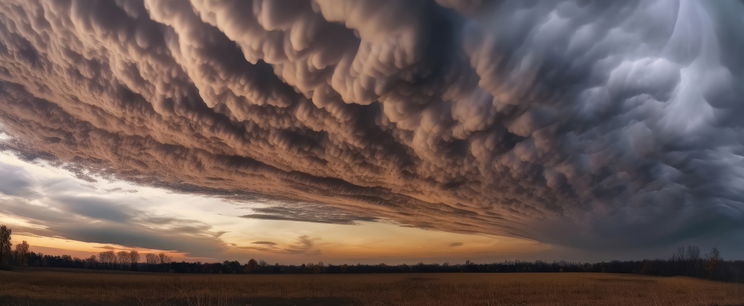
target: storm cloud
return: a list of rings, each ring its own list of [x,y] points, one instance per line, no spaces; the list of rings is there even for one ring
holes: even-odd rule
[[[451,231],[509,235],[580,248],[635,247],[669,244],[692,238],[731,234],[744,229],[744,85],[744,6],[741,1],[466,1],[450,0],[180,1],[9,1],[0,2],[0,123],[11,139],[5,146],[27,154],[52,159],[144,184],[265,197],[292,203],[322,203],[371,220],[388,219],[406,225]],[[100,210],[87,212],[113,221],[128,218],[129,213]],[[284,219],[307,218],[306,214],[288,212]],[[315,204],[306,209],[324,216]],[[85,209],[82,201],[69,209]],[[10,183],[23,187],[22,177]]]

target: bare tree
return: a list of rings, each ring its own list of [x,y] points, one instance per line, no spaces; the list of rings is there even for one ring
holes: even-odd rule
[[[687,248],[687,260],[697,261],[700,257],[700,248],[696,246],[690,245]]]
[[[112,251],[107,251],[105,252],[100,252],[99,255],[99,261],[104,264],[112,265],[112,264],[116,263],[116,256],[114,252]]]
[[[124,266],[125,265],[129,265],[130,263],[130,256],[129,252],[124,251],[120,251],[116,253],[117,261],[119,264],[120,265]]]
[[[11,249],[12,245],[11,240],[11,236],[12,230],[4,225],[0,225],[0,266],[2,266],[10,264],[11,256],[12,256]]]
[[[24,239],[21,244],[17,244],[16,247],[15,251],[16,263],[21,266],[25,266],[27,263],[27,257],[29,250],[29,245]]]
[[[131,250],[129,253],[129,258],[132,268],[134,269],[139,261],[140,257],[139,253],[135,250]]]
[[[707,257],[706,264],[706,271],[710,277],[715,277],[716,273],[718,267],[722,261],[721,254],[720,256],[720,251],[716,248],[714,247],[708,255]]]
[[[169,263],[171,261],[170,257],[163,253],[159,253],[158,256],[160,265],[161,264]]]
[[[97,260],[95,255],[91,255],[89,258],[85,259],[85,263],[86,267],[91,268],[91,267],[95,267],[97,263]]]
[[[147,264],[158,264],[159,262],[159,257],[156,255],[151,253],[147,253],[146,255],[145,253],[145,260]]]

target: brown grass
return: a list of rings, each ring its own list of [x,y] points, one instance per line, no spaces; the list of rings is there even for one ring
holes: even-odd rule
[[[96,305],[105,304],[128,305],[459,305],[713,305],[744,305],[744,284],[723,283],[682,277],[654,277],[635,275],[592,273],[433,274],[261,275],[219,275],[94,272],[74,270],[29,270],[20,271],[0,271],[0,305]]]

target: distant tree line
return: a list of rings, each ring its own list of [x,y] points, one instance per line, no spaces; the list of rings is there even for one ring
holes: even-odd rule
[[[249,260],[244,265],[237,261],[225,261],[221,263],[173,262],[166,254],[145,254],[143,263],[137,251],[106,251],[85,259],[75,258],[68,255],[56,256],[42,254],[28,251],[29,246],[25,241],[16,246],[15,252],[11,252],[10,231],[6,226],[0,226],[0,267],[9,268],[13,266],[54,267],[140,271],[145,272],[245,274],[249,273],[266,274],[333,273],[450,273],[461,272],[484,273],[543,272],[586,272],[631,273],[662,276],[688,276],[723,281],[744,282],[744,260],[724,261],[716,247],[704,256],[697,246],[680,247],[670,259],[664,260],[615,261],[594,263],[544,262],[507,261],[499,263],[478,264],[468,261],[463,264],[440,264],[388,265],[384,264],[328,265],[321,262],[297,265],[268,264],[264,261]]]

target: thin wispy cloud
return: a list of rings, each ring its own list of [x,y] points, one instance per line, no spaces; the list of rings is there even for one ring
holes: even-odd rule
[[[268,253],[281,254],[304,255],[319,255],[323,253],[316,247],[315,242],[318,238],[312,238],[307,235],[300,235],[293,243],[287,244],[281,244],[269,241],[254,241],[248,246],[238,246],[242,249],[260,251]]]
[[[243,218],[285,221],[308,222],[328,223],[339,224],[354,224],[358,221],[366,221],[371,222],[376,220],[376,218],[369,216],[354,215],[343,210],[326,205],[322,205],[311,203],[305,203],[299,204],[295,203],[291,207],[285,206],[262,207],[252,208],[253,213],[240,216]]]

